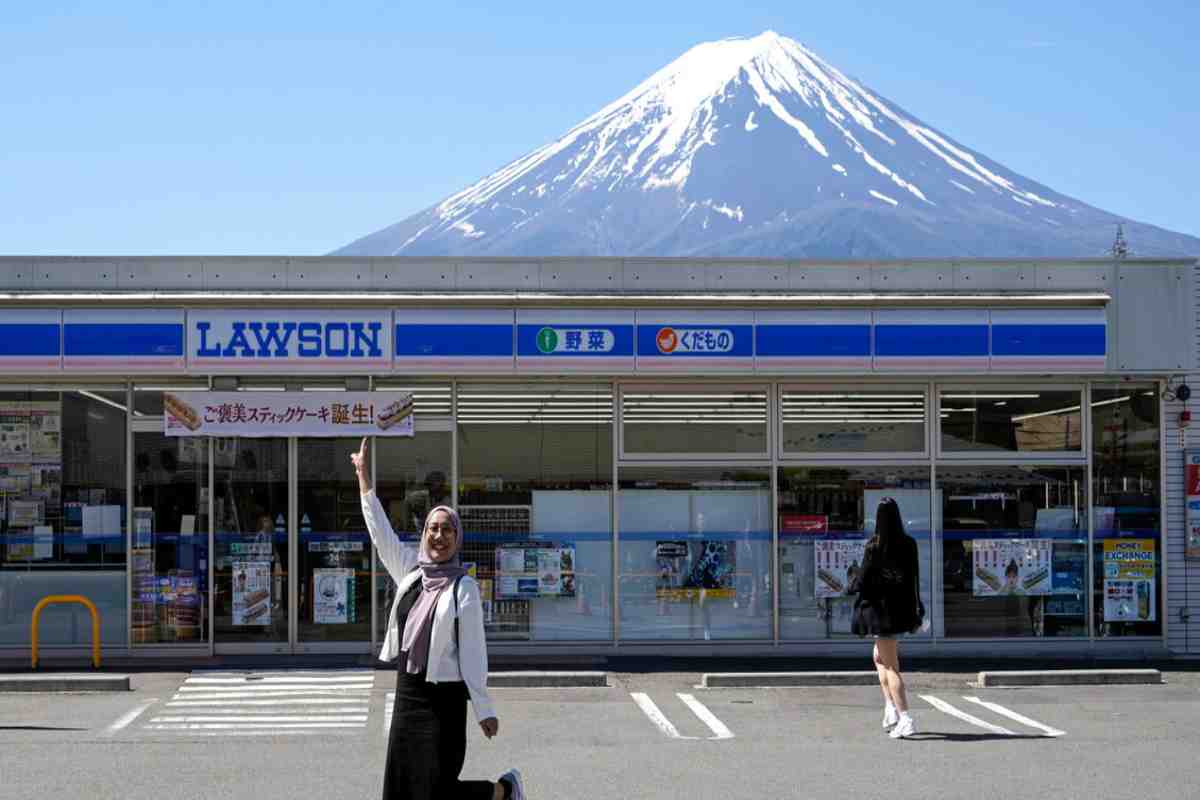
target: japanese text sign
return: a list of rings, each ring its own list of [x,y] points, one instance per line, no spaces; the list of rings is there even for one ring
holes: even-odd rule
[[[198,392],[164,393],[164,433],[169,436],[232,436],[255,437],[293,436],[322,437],[393,436],[414,436],[412,394],[400,392]]]

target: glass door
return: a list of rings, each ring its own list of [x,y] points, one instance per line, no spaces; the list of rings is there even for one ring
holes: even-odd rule
[[[369,652],[371,637],[371,543],[361,511],[359,487],[349,457],[358,449],[361,439],[341,438],[302,439],[297,440],[296,514],[297,518],[297,650],[301,652],[335,651],[348,652]]]
[[[184,643],[201,644],[208,642],[208,441],[201,438],[168,437],[163,434],[161,420],[151,420],[158,430],[134,428],[133,519],[130,547],[132,642],[135,646]]]
[[[214,589],[212,600],[214,620],[214,642],[218,652],[291,652],[289,570],[289,475],[288,440],[284,438],[215,438],[213,444]]]

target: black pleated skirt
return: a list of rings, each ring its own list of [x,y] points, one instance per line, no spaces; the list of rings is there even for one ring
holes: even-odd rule
[[[468,694],[464,682],[429,684],[424,673],[415,675],[407,673],[402,667],[398,672],[393,714],[389,738],[382,800],[492,800],[495,784],[485,781],[460,781],[459,776],[465,760],[466,744],[466,718]]]

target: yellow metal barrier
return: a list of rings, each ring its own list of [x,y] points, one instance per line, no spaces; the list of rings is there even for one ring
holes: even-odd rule
[[[39,619],[42,611],[47,605],[66,603],[77,603],[85,606],[90,612],[92,623],[92,661],[93,667],[98,669],[101,663],[100,620],[100,615],[94,603],[84,596],[76,595],[51,595],[40,600],[33,610],[31,636],[32,668],[36,669],[38,665],[38,652],[39,644],[38,637]]]

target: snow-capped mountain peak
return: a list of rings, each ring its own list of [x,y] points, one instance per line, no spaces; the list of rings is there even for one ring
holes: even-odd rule
[[[1062,252],[1063,234],[1084,224],[1108,226],[1112,217],[1029,181],[950,139],[845,75],[793,39],[768,31],[751,38],[734,38],[697,45],[564,134],[415,217],[353,243],[341,252],[349,254],[658,255],[754,253],[764,255],[1012,255],[999,243],[1021,231],[1021,253],[1051,247],[1050,254],[1097,255],[1101,252]],[[813,226],[829,228],[831,219],[840,219],[832,236],[858,240],[842,253],[826,234],[815,249],[796,240],[812,240]],[[870,218],[886,229],[906,227],[907,247],[885,244],[898,234],[846,226],[852,217]],[[989,233],[981,242],[963,226],[971,217]]]

